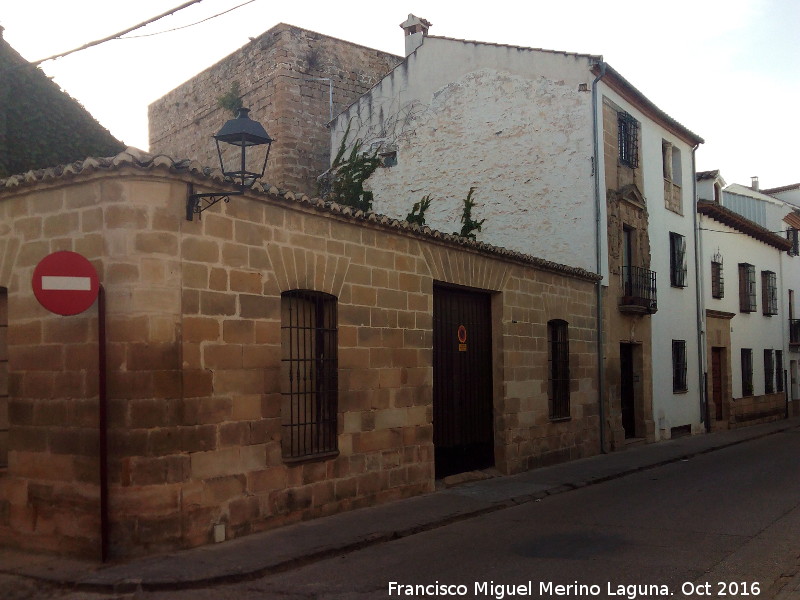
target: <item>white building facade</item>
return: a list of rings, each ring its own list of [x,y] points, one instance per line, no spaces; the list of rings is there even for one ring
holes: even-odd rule
[[[651,441],[702,431],[704,412],[699,326],[702,317],[695,258],[694,151],[703,140],[658,108],[598,56],[483,43],[427,35],[428,23],[411,15],[403,26],[407,35],[407,59],[332,123],[332,152],[360,141],[364,150],[375,150],[390,159],[368,179],[365,186],[374,193],[374,211],[396,218],[406,218],[415,203],[430,195],[431,205],[425,215],[426,226],[447,233],[459,231],[465,195],[474,187],[473,220],[485,220],[477,240],[596,272],[604,278],[598,286],[598,308],[605,324],[596,328],[604,356],[599,366],[601,415],[606,449],[620,449],[633,439]]]

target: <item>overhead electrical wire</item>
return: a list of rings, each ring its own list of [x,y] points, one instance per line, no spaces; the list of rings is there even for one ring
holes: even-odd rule
[[[251,3],[256,1],[254,0],[249,0],[245,2],[229,9],[193,23],[178,27],[154,33],[122,37],[118,39],[137,39],[155,36],[188,28],[202,23],[237,9]]]

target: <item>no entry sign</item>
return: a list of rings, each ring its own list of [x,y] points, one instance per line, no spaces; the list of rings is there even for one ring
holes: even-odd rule
[[[62,315],[74,315],[83,312],[93,304],[98,295],[99,283],[97,274],[91,263],[80,254],[69,251],[58,251],[47,256],[39,262],[34,271],[32,285],[35,296],[42,306],[54,313]]]

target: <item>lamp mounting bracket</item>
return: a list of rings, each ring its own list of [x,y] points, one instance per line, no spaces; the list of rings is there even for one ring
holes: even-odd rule
[[[202,212],[220,201],[227,203],[230,201],[230,196],[236,196],[245,194],[243,190],[224,193],[194,193],[194,188],[192,184],[189,184],[189,194],[186,207],[186,220],[193,221],[193,215],[197,214],[199,220]]]

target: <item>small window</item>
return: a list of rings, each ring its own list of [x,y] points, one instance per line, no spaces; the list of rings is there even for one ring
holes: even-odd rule
[[[303,290],[295,290],[283,293],[281,298],[282,390],[282,452],[285,459],[299,459],[314,458],[336,453],[337,447],[338,375],[337,342],[337,302],[335,297],[325,293]]]
[[[549,389],[550,419],[565,419],[570,417],[570,381],[568,323],[562,320],[553,320],[548,322]]]
[[[800,235],[799,237],[797,228],[789,227],[786,232],[786,237],[791,243],[792,247],[788,252],[790,256],[797,256],[800,252]]]
[[[686,392],[688,388],[687,385],[687,365],[686,344],[686,340],[672,340],[672,347],[673,377],[673,392]]]
[[[765,394],[769,394],[774,392],[774,379],[775,371],[773,359],[773,351],[770,349],[764,349],[764,384]]]
[[[777,392],[783,392],[784,390],[783,361],[782,350],[775,350],[775,386]]]
[[[743,397],[753,395],[753,373],[752,350],[743,348],[741,351],[741,371],[742,393]]]
[[[746,263],[739,263],[739,289],[740,311],[749,313],[755,311],[757,307],[756,298],[756,291],[755,268],[753,265]]]
[[[638,121],[626,112],[620,112],[618,115],[618,133],[619,155],[619,163],[633,168],[637,168],[639,163],[638,148],[638,139],[639,125]]]
[[[777,303],[777,286],[776,273],[769,271],[762,271],[761,275],[762,281],[762,306],[763,314],[769,316],[776,315],[778,314]]]
[[[724,298],[724,287],[723,264],[721,256],[711,261],[711,277],[712,297],[718,299]]]
[[[686,287],[687,283],[686,244],[684,236],[670,231],[670,278],[672,287]]]

